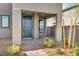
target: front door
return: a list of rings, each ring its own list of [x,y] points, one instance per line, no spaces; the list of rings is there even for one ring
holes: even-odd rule
[[[32,38],[32,16],[23,16],[23,38]]]

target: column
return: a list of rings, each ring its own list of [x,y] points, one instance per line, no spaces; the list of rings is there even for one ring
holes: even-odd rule
[[[57,15],[56,25],[55,36],[55,37],[57,41],[61,41],[62,39],[62,13],[61,13]]]
[[[19,9],[13,9],[12,12],[12,44],[19,45],[21,45],[21,10]]]
[[[34,26],[34,34],[33,35],[34,39],[38,39],[39,37],[39,17],[38,13],[34,13],[34,20],[33,18]]]

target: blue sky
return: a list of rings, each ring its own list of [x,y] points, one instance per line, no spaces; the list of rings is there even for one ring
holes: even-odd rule
[[[63,3],[63,9],[66,9],[75,5],[77,3]]]

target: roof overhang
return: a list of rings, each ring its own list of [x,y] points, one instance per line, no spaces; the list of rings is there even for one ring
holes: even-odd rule
[[[62,10],[64,12],[77,7],[79,6],[79,4],[76,5],[66,9]]]

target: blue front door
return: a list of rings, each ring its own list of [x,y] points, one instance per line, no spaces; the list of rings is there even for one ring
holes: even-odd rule
[[[23,16],[23,38],[31,38],[32,36],[32,16]]]

